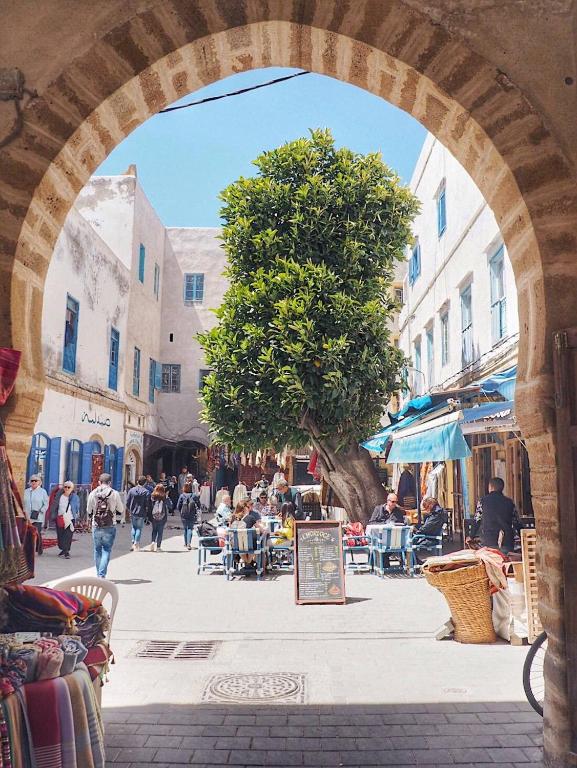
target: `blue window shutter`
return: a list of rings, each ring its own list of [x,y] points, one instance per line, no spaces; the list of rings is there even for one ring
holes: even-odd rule
[[[110,473],[111,475],[110,458],[110,446],[105,444],[104,449],[104,472],[106,473]]]
[[[122,486],[123,473],[124,467],[124,448],[117,448],[116,457],[116,467],[114,475],[115,479],[114,486],[115,489],[120,491]]]
[[[162,364],[156,361],[155,376],[155,387],[158,391],[162,389]]]
[[[61,437],[55,437],[50,440],[49,454],[47,478],[45,479],[47,492],[50,492],[50,486],[59,484],[60,480],[60,464],[61,442]]]
[[[80,480],[81,484],[91,484],[92,467],[93,443],[90,441],[82,444],[81,457],[81,467]]]
[[[145,246],[142,244],[140,244],[139,253],[139,281],[144,284],[145,274]]]

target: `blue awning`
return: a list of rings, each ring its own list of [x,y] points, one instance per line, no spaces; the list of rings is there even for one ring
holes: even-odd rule
[[[514,413],[514,401],[497,402],[492,402],[469,408],[464,409],[462,412],[464,422],[467,423],[471,422],[504,418]]]
[[[471,451],[464,438],[457,420],[404,436],[400,435],[394,439],[388,458],[389,463],[418,463],[430,461],[440,461],[461,459],[471,456]]]
[[[507,400],[514,400],[516,383],[517,367],[513,366],[511,368],[496,374],[478,383],[483,393],[490,394],[498,393]]]

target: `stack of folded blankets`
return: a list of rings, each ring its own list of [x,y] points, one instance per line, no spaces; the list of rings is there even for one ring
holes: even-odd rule
[[[87,649],[103,641],[109,628],[109,617],[101,602],[78,593],[56,590],[39,586],[17,585],[7,585],[0,592],[0,613],[4,609],[7,614],[7,623],[0,630],[7,632],[38,632],[56,635],[65,634],[78,635]]]

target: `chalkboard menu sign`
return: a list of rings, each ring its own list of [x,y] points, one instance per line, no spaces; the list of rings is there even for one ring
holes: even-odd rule
[[[296,521],[295,526],[295,599],[297,604],[330,603],[346,603],[344,574],[341,523],[337,521]]]

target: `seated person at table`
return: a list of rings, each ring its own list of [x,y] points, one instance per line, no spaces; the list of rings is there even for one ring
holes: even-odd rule
[[[237,505],[234,511],[230,528],[234,530],[244,530],[254,528],[260,535],[263,531],[263,527],[256,513],[250,511],[252,504],[249,500],[245,500]],[[252,567],[256,558],[253,554],[246,553],[240,555],[241,560],[248,566]]]
[[[261,490],[258,496],[258,498],[254,505],[254,510],[262,516],[270,516],[274,513],[270,504],[269,501],[268,495],[266,490]]]
[[[436,543],[425,537],[436,537],[442,535],[444,525],[448,519],[447,513],[439,504],[436,498],[432,497],[425,497],[421,503],[421,509],[424,515],[422,523],[418,526],[414,526],[412,543],[418,564],[423,564],[419,554],[424,554],[428,556],[434,549]]]
[[[404,525],[405,510],[398,505],[398,499],[396,494],[389,493],[385,504],[377,505],[374,509],[368,525],[381,524],[387,524]]]
[[[281,505],[281,515],[282,525],[278,530],[274,532],[272,542],[274,544],[281,544],[286,543],[287,540],[292,540],[294,536],[295,509],[293,504],[289,502],[286,502]]]
[[[227,493],[223,495],[220,503],[216,510],[215,517],[217,527],[225,527],[228,525],[232,515],[231,500],[230,494]]]

